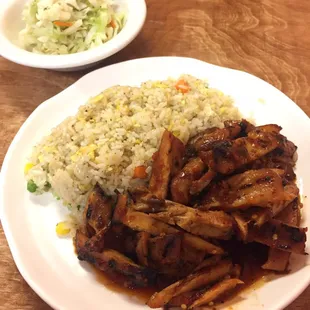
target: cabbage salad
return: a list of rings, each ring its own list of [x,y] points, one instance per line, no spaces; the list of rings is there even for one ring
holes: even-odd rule
[[[126,21],[126,17],[124,12],[118,10],[112,0],[32,0],[26,4],[23,13],[23,19],[27,26],[21,31],[19,37],[21,45],[27,50],[35,53],[56,55],[77,53],[91,49],[100,45],[110,40],[118,34],[122,29]]]

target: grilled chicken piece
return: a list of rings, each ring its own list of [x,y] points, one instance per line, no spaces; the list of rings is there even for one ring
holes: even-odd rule
[[[284,157],[291,158],[295,161],[294,162],[296,161],[296,157],[294,160],[294,156],[297,150],[297,146],[292,142],[285,137],[283,137],[283,141],[280,145],[279,147],[279,151],[280,155]]]
[[[267,208],[262,208],[256,207],[250,208],[243,212],[233,212],[232,214],[237,224],[238,230],[238,234],[241,240],[246,240],[248,232],[248,225],[253,222],[257,227],[260,227],[268,221],[274,217],[287,207],[290,203],[298,197],[299,191],[295,184],[289,184],[284,187],[284,199],[277,202],[270,203]],[[295,224],[290,224],[293,226]]]
[[[189,232],[195,235],[206,237],[224,239],[229,239],[233,232],[233,220],[229,215],[222,211],[202,211],[169,201],[166,201],[165,211],[149,215],[154,218],[164,222],[172,225],[176,225]]]
[[[224,128],[219,128],[215,127],[207,129],[204,131],[199,133],[190,139],[186,147],[187,147],[186,153],[190,156],[197,153],[201,151],[207,151],[212,149],[215,143],[220,141],[227,140],[235,139],[236,137],[246,135],[247,133],[255,128],[254,126],[245,120],[232,120],[224,122]]]
[[[190,188],[190,193],[191,195],[195,195],[201,192],[209,185],[212,180],[216,175],[215,171],[209,170],[198,180],[193,182]]]
[[[211,150],[207,152],[203,151],[199,152],[199,156],[210,169],[221,174],[229,174],[233,172],[237,169],[245,165],[250,163],[276,149],[281,143],[283,139],[281,136],[273,132],[265,132],[256,128],[255,130],[249,132],[247,137],[240,138],[231,141],[227,140],[216,143]]]
[[[107,273],[114,281],[127,287],[145,287],[154,283],[155,276],[154,273],[147,269],[134,263],[134,262],[122,254],[117,251],[110,249],[104,249],[101,253],[92,251],[89,251],[86,245],[89,240],[81,231],[77,230],[75,238],[75,242],[79,260],[84,260],[94,265],[99,269]]]
[[[305,254],[305,250],[306,234],[307,229],[287,225],[278,220],[272,219],[259,228],[254,227],[249,227],[248,237],[247,241],[251,242],[254,241],[261,243],[273,248],[289,252],[293,252],[299,254]]]
[[[299,226],[300,224],[301,218],[300,207],[300,203],[299,199],[295,199],[283,210],[278,214],[277,213],[276,219],[288,225],[295,226]]]
[[[273,151],[271,153],[259,159],[252,163],[249,167],[250,170],[254,169],[269,168],[274,169],[272,168],[279,169],[280,169],[284,171],[284,178],[288,181],[293,181],[296,179],[296,175],[294,171],[294,167],[295,163],[293,163],[291,158],[289,158],[281,156],[275,156]]]
[[[181,252],[181,260],[184,262],[190,263],[191,264],[191,268],[190,272],[187,273],[186,276],[190,273],[192,273],[197,265],[200,265],[204,259],[206,255],[206,252],[195,248],[183,241],[182,243]]]
[[[125,276],[126,281],[122,284],[128,287],[145,287],[153,284],[155,279],[155,274],[147,268],[140,266],[136,264],[131,260],[127,257],[120,253],[114,250],[109,249],[105,249],[102,253],[93,252],[84,257],[85,260],[94,265],[99,269],[105,272],[110,275],[113,274],[117,274]]]
[[[260,227],[265,223],[270,220],[273,216],[273,207],[282,205],[281,206],[286,202],[284,201],[280,201],[278,202],[272,203],[270,206],[270,208],[266,208],[254,207],[247,210],[243,213],[243,215],[246,214],[249,221],[250,222],[254,222],[254,225]]]
[[[165,204],[165,200],[163,200],[163,204],[151,204],[142,202],[138,202],[130,205],[130,208],[134,210],[139,212],[150,213],[155,213],[160,212]]]
[[[205,169],[205,165],[199,157],[190,160],[184,167],[173,179],[171,183],[170,189],[173,201],[187,205],[189,203],[190,197],[189,193],[191,185],[193,181],[199,179],[202,175]]]
[[[246,241],[248,237],[248,226],[250,222],[250,220],[246,219],[247,218],[240,213],[242,212],[233,212],[232,215],[236,222],[238,231],[237,233],[240,239],[244,241]]]
[[[175,224],[175,222],[171,221],[173,216],[177,214],[183,214],[187,211],[194,212],[201,212],[199,211],[170,201],[166,201],[166,206],[161,208],[165,212],[154,214],[145,214],[141,212],[137,212],[132,210],[135,205],[134,203],[131,208],[127,208],[127,195],[119,195],[118,201],[114,212],[113,221],[116,222],[120,222],[134,230],[139,231],[143,231],[156,236],[163,234],[176,234],[180,231],[166,224]],[[183,241],[196,249],[212,254],[222,254],[223,250],[219,247],[212,244],[198,237],[184,232]],[[159,220],[156,219],[156,215],[163,214],[169,213],[170,216],[164,218],[159,216]],[[207,214],[207,212],[202,212],[203,214]],[[221,226],[224,223],[220,223]],[[224,215],[225,219],[226,215]]]
[[[105,195],[101,188],[97,185],[94,189],[90,194],[87,201],[83,216],[84,221],[84,225],[83,232],[89,237],[90,237],[99,232],[109,227],[111,221],[113,201],[111,197],[105,196]]]
[[[119,195],[116,206],[114,212],[113,221],[116,223],[121,223],[135,231],[143,231],[155,236],[163,234],[174,234],[178,233],[178,230],[164,223],[153,218],[149,215],[141,212],[134,211],[130,208],[128,208],[127,203],[128,197],[125,195]]]
[[[262,269],[269,270],[277,271],[279,272],[283,272],[287,271],[289,264],[289,260],[291,256],[291,252],[286,252],[278,249],[270,248],[268,254],[268,259],[264,265],[262,265]]]
[[[173,234],[178,233],[178,230],[168,225],[167,224],[157,220],[149,215],[141,212],[132,211],[128,211],[126,215],[122,219],[122,223],[127,226],[136,231],[144,231],[156,236],[158,235],[165,234]]]
[[[254,206],[269,207],[271,203],[277,202],[283,200],[284,196],[284,189],[282,183],[283,170],[273,169],[261,169],[259,170],[251,170],[231,177],[226,180],[217,183],[208,191],[207,195],[203,198],[203,202],[200,208],[204,210],[214,208],[227,210],[242,209],[248,208]]]
[[[224,250],[220,247],[213,244],[201,238],[188,233],[184,233],[183,238],[183,243],[186,244],[191,247],[202,252],[214,255],[219,254],[219,255],[224,254]]]
[[[220,262],[221,258],[221,255],[215,255],[210,257],[209,257],[204,260],[196,267],[194,271],[196,272],[202,269],[216,265]]]
[[[184,293],[180,295],[174,297],[168,302],[167,307],[168,309],[176,307],[180,307],[184,306],[188,307],[192,304],[193,304],[195,300],[199,299],[205,292],[206,290],[204,289],[200,289],[202,290],[197,290],[189,292]]]
[[[254,129],[252,130],[259,130],[265,132],[279,134],[282,129],[282,127],[275,124],[268,124],[266,125],[258,126]]]
[[[81,230],[77,229],[76,232],[76,234],[74,238],[74,242],[77,253],[80,260],[83,260],[84,254],[85,251],[86,253],[85,246],[86,243],[89,239]]]
[[[117,202],[115,208],[113,216],[113,221],[114,223],[118,223],[122,222],[122,219],[126,216],[129,209],[128,208],[128,199],[127,195],[122,194],[118,194],[117,198]]]
[[[89,238],[85,244],[85,249],[88,251],[93,252],[101,252],[104,248],[104,237],[108,230],[108,228],[104,228],[96,234],[90,238]]]
[[[189,309],[191,309],[207,304],[212,301],[216,299],[225,293],[233,289],[238,285],[244,284],[245,283],[238,279],[226,279],[216,284],[208,290],[190,306]]]
[[[247,167],[251,169],[272,168],[281,169],[285,171],[284,175],[286,180],[290,181],[294,181],[296,177],[293,168],[295,165],[296,160],[295,156],[297,148],[292,142],[283,137],[283,142],[275,150],[264,156],[256,160]]]
[[[165,205],[165,201],[164,199],[160,199],[150,192],[147,188],[141,187],[130,190],[128,194],[134,203],[135,204],[131,205],[129,206],[133,208],[137,211],[146,212],[148,213],[151,212],[156,212],[161,206]]]
[[[251,131],[255,129],[255,126],[246,120],[244,119],[240,120],[242,121],[238,120],[230,120],[224,121],[224,125],[226,129],[227,128],[237,125],[236,124],[240,126],[241,128],[241,130],[238,136],[237,137],[245,136]],[[234,138],[236,138],[235,136]]]
[[[137,234],[137,240],[138,238],[136,249],[137,258],[139,263],[143,266],[148,266],[148,243],[150,236],[150,234],[146,232],[141,232]]]
[[[83,224],[79,231],[76,232],[76,240],[79,240],[80,238],[87,239],[83,246],[85,251],[92,251],[99,252],[103,250],[104,246],[104,235],[108,230],[110,226],[112,214],[112,209],[113,201],[111,197],[106,197],[101,189],[98,184],[90,194],[88,198],[86,207],[83,214]]]
[[[189,212],[183,215],[177,216],[174,218],[177,225],[183,229],[195,235],[198,235],[207,238],[229,239],[233,232],[233,221],[231,217],[227,214],[223,212],[219,211],[210,211],[202,212],[196,209],[195,212]]]
[[[271,270],[282,272],[288,270],[289,261],[291,253],[276,249],[270,247],[268,255],[268,260],[261,268]],[[296,199],[288,205],[276,218],[286,224],[294,226],[300,226],[300,214],[299,203],[298,199]]]
[[[164,306],[174,297],[184,293],[189,292],[207,285],[216,281],[222,278],[226,275],[231,271],[233,267],[232,263],[228,260],[222,260],[218,265],[207,268],[190,275],[184,279],[179,281],[152,295],[147,304],[151,308],[159,308]]]
[[[152,173],[149,184],[149,188],[150,192],[160,199],[165,199],[167,195],[170,178],[174,176],[182,167],[183,158],[185,151],[185,147],[183,143],[177,138],[173,134],[166,130],[163,134],[159,150],[155,157],[152,169]]]
[[[227,122],[225,128],[218,128],[216,127],[210,128],[198,134],[189,140],[187,147],[191,152],[207,151],[211,149],[216,142],[220,141],[233,139],[239,135],[242,129],[238,122]]]
[[[151,260],[157,264],[170,264],[177,263],[180,259],[180,255],[181,249],[182,237],[180,233],[175,235],[166,235],[154,237],[149,240],[149,256]]]
[[[277,215],[283,210],[294,200],[298,197],[299,191],[295,184],[289,184],[284,187],[284,199],[277,202],[270,203],[267,208],[263,208],[255,207],[249,209],[243,212],[233,212],[232,215],[236,222],[238,230],[238,234],[241,240],[246,240],[248,235],[248,225],[253,222],[255,226],[260,227]],[[292,226],[296,226],[296,224],[290,223],[288,224]],[[286,221],[283,222],[286,223]]]
[[[254,208],[254,209],[250,211],[251,219],[256,223],[254,224],[260,227],[270,219],[276,216],[283,210],[293,201],[297,198],[299,194],[299,190],[296,184],[291,183],[293,184],[289,184],[284,187],[284,199],[280,201],[271,203],[268,207],[269,208]],[[290,224],[293,225],[294,227],[294,224]]]

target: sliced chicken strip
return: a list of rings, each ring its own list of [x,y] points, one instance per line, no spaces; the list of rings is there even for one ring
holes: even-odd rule
[[[281,143],[283,139],[278,134],[266,132],[258,129],[249,132],[248,137],[239,138],[233,141],[228,140],[216,143],[210,151],[206,152],[200,151],[199,156],[210,169],[221,174],[230,174],[240,167],[250,163],[276,149]]]
[[[182,238],[181,234],[177,234],[173,235],[165,235],[154,237],[149,240],[149,256],[155,263],[164,264],[171,264],[179,262],[180,260]]]
[[[226,239],[230,238],[233,232],[233,220],[229,215],[222,211],[202,211],[169,201],[166,201],[165,207],[162,207],[163,212],[153,213],[155,214],[150,214],[151,217],[172,225],[176,225],[189,232],[195,235],[204,236],[202,237],[209,238],[207,237],[213,238]]]
[[[254,221],[256,225],[260,227],[261,226],[269,220],[274,217],[275,217],[283,210],[294,200],[298,197],[299,193],[299,190],[296,184],[289,184],[284,187],[284,199],[277,202],[270,203],[267,208],[255,208],[251,213],[252,220]]]
[[[155,274],[147,268],[140,266],[136,264],[131,260],[127,257],[120,253],[114,250],[109,249],[105,249],[102,253],[93,252],[84,257],[84,259],[94,265],[99,269],[104,271],[110,274],[116,273],[125,276],[127,280],[131,287],[145,287],[153,284],[155,279]]]
[[[230,120],[224,121],[224,125],[227,129],[228,128],[232,126],[236,126],[234,125],[237,124],[241,127],[241,131],[238,136],[239,137],[245,136],[251,131],[255,129],[255,126],[246,120],[244,119],[240,120],[242,121],[238,120]]]
[[[198,180],[194,181],[193,182],[190,188],[190,194],[193,195],[199,194],[201,192],[207,187],[216,175],[215,171],[209,170]]]
[[[219,255],[224,254],[224,250],[220,247],[213,244],[201,238],[188,233],[184,233],[183,238],[183,242],[196,249],[197,250],[202,251],[206,253],[214,255],[218,254]]]
[[[215,255],[210,257],[209,257],[203,261],[195,268],[195,272],[199,271],[200,270],[208,267],[213,266],[219,263],[221,259],[222,259],[220,255]]]
[[[259,228],[253,227],[249,227],[248,237],[247,241],[251,242],[254,241],[261,243],[273,248],[289,252],[292,252],[300,254],[305,254],[305,250],[306,234],[307,229],[288,225],[278,220],[272,219]]]
[[[205,169],[205,165],[201,159],[198,157],[190,160],[178,174],[172,180],[170,188],[173,201],[187,205],[190,199],[190,188],[193,182],[194,181],[199,179],[202,175]]]
[[[175,234],[179,232],[178,230],[161,221],[157,220],[149,215],[141,212],[131,211],[130,211],[122,218],[121,222],[125,225],[136,231],[144,231],[151,234],[151,235],[155,235],[155,236],[163,234]]]
[[[141,232],[137,234],[138,241],[137,242],[136,251],[138,262],[143,266],[148,266],[148,243],[150,236],[150,234],[146,232]]]
[[[165,199],[167,195],[168,191],[168,187],[170,180],[182,167],[182,162],[183,156],[185,152],[185,147],[183,143],[170,132],[166,130],[163,134],[161,142],[158,153],[156,154],[154,162],[152,168],[152,173],[149,184],[149,188],[150,192],[160,199]]]
[[[284,188],[282,182],[282,176],[284,172],[283,170],[273,169],[260,169],[258,170],[250,170],[240,174],[231,177],[212,186],[204,198],[200,209],[205,210],[212,208],[228,210],[244,209],[255,206],[266,207],[266,208],[270,207],[270,204],[284,200]]]
[[[224,123],[225,127],[223,128],[215,128],[217,127],[210,128],[202,132],[191,138],[187,145],[187,153],[192,153],[202,151],[207,151],[211,149],[217,141],[230,140],[236,138],[242,131],[246,125],[246,124],[241,121],[233,121],[227,122]]]
[[[271,270],[282,272],[286,271],[288,269],[289,261],[291,253],[276,249],[270,247],[268,255],[268,260],[261,268]],[[299,201],[300,200],[296,199],[286,207],[282,212],[275,218],[280,220],[284,223],[295,226],[299,226],[300,222],[300,216]]]
[[[200,289],[202,290],[198,290],[184,293],[180,295],[174,297],[168,302],[167,307],[168,309],[176,307],[181,307],[183,310],[185,307],[189,307],[194,301],[198,299],[204,294],[206,290],[204,289]]]
[[[199,271],[195,273],[190,275],[184,279],[177,282],[169,286],[163,290],[152,295],[147,304],[150,308],[157,308],[165,306],[173,297],[199,288],[205,286],[218,280],[222,278],[229,273],[233,266],[229,260],[222,260],[218,265],[205,269]]]
[[[207,304],[216,299],[225,293],[226,293],[233,289],[238,285],[244,284],[244,282],[238,279],[226,279],[216,284],[208,290],[198,299],[187,309],[192,309],[196,307],[199,307],[203,305]]]
[[[248,237],[248,225],[250,221],[245,219],[240,212],[233,212],[232,215],[236,222],[238,230],[238,234],[239,238],[243,241],[246,241]]]
[[[275,124],[268,124],[266,125],[258,126],[254,129],[257,130],[259,130],[265,132],[279,134],[282,129],[282,127]]]
[[[84,210],[83,217],[84,220],[83,231],[89,238],[103,229],[108,227],[110,225],[112,213],[113,202],[112,198],[105,195],[101,188],[100,188],[98,184],[90,194],[88,198],[86,206]]]
[[[127,206],[128,198],[126,195],[119,195],[117,203],[114,211],[113,222],[119,222],[130,228],[135,231],[146,232],[152,235],[171,234],[176,234],[180,231],[172,227],[161,221],[156,220],[149,215],[141,212],[134,211]]]

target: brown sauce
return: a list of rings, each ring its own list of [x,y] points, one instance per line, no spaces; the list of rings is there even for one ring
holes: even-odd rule
[[[257,288],[264,284],[264,277],[265,277],[272,272],[264,270],[261,267],[267,259],[268,253],[268,247],[257,243],[244,244],[238,241],[232,240],[222,242],[222,245],[228,253],[234,263],[242,265],[242,270],[240,278],[246,285],[241,286],[228,295],[220,297],[215,304],[220,304],[229,301],[245,290]],[[150,287],[146,288],[128,288],[116,283],[105,273],[93,267],[92,269],[96,276],[97,281],[111,291],[121,294],[127,295],[130,299],[134,300],[140,304],[145,304],[152,295],[163,288]]]
[[[155,287],[139,288],[128,288],[116,283],[108,277],[108,275],[92,266],[92,270],[93,270],[96,276],[96,280],[101,284],[105,286],[108,289],[116,293],[127,295],[129,297],[136,300],[137,302],[141,304],[145,304],[153,294],[157,291]]]
[[[266,270],[262,269],[261,267],[266,261],[268,257],[268,247],[264,245],[257,243],[251,243],[245,244],[239,241],[233,240],[223,242],[222,245],[229,254],[232,259],[233,263],[238,264],[242,267],[240,278],[245,284],[237,287],[234,291],[225,296],[221,297],[218,302],[222,303],[230,300],[238,295],[243,291],[253,289],[253,290],[263,285],[265,281],[264,282],[264,278],[273,272]]]

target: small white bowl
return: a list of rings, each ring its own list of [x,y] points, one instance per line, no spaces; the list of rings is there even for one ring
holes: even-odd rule
[[[119,34],[109,41],[96,48],[86,51],[78,53],[66,55],[46,55],[38,54],[27,51],[20,46],[18,40],[18,35],[24,26],[22,19],[22,11],[27,0],[1,0],[0,5],[0,55],[16,63],[27,66],[32,67],[59,70],[76,70],[84,68],[94,64],[118,52],[126,46],[138,35],[144,24],[146,17],[146,5],[145,0],[115,0],[115,3],[119,5],[126,10],[127,20],[125,25]]]

